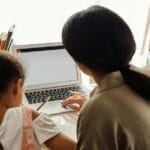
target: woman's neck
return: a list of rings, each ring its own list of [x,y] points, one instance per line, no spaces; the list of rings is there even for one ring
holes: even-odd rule
[[[100,84],[102,80],[105,76],[107,74],[103,74],[96,72],[92,72],[92,75],[94,79],[97,84]]]

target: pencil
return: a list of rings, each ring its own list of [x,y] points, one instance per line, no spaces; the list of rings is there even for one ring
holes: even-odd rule
[[[15,24],[13,24],[10,28],[7,34],[7,36],[4,49],[7,50],[8,50],[8,46],[12,38],[13,32],[14,32]]]
[[[47,97],[43,103],[35,110],[39,111],[41,108],[42,106],[43,108],[44,103],[45,105],[47,101],[48,102],[51,98],[51,96]]]

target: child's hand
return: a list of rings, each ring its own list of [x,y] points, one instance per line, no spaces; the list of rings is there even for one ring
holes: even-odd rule
[[[40,114],[40,113],[34,110],[32,110],[32,120],[36,119]]]
[[[86,100],[86,97],[80,93],[79,92],[75,92],[71,91],[70,96],[62,102],[62,106],[65,107],[68,105],[70,106],[68,107],[70,107],[75,111],[77,112],[80,111],[81,107],[82,107]]]

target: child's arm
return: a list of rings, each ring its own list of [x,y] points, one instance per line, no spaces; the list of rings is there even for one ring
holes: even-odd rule
[[[75,150],[76,144],[76,142],[75,141],[64,134],[62,133],[61,133],[57,135],[51,139],[50,139],[45,142],[46,146],[52,150]]]
[[[64,134],[62,133],[60,133],[55,136],[49,139],[45,142],[46,146],[52,150],[75,150],[76,143],[75,141]],[[32,114],[33,120],[39,116],[41,114],[36,111],[32,110]]]

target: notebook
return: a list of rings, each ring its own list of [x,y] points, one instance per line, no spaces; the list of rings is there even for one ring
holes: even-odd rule
[[[61,112],[71,111],[71,109],[66,108],[62,107],[61,102],[62,100],[67,98],[69,95],[71,90],[72,91],[77,91],[84,92],[80,85],[82,85],[80,72],[77,66],[71,57],[67,52],[64,47],[61,43],[47,43],[45,44],[41,44],[21,45],[15,46],[15,47],[17,54],[18,59],[21,61],[25,69],[26,74],[25,87],[25,95],[24,99],[23,104],[35,110],[45,101],[47,97],[51,97],[50,101],[46,102],[43,106],[39,111],[41,112],[45,112],[50,114],[63,113]]]

